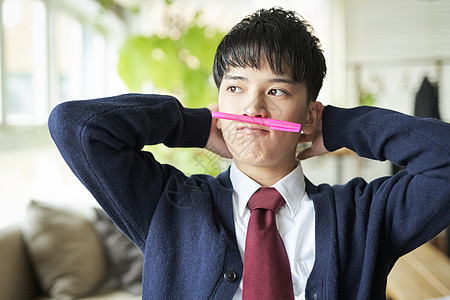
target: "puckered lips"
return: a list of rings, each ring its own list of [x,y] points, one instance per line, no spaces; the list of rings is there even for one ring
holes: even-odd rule
[[[270,134],[270,129],[266,126],[259,125],[253,124],[243,123],[239,123],[236,128],[239,133],[247,134],[252,135],[266,135]]]

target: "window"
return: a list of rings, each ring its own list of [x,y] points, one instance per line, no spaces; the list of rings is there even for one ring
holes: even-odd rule
[[[57,78],[56,89],[57,98],[63,100],[74,99],[78,99],[82,97],[83,85],[82,81],[83,75],[83,65],[79,62],[83,62],[83,50],[81,46],[83,43],[83,28],[81,23],[64,12],[59,12],[56,14],[55,27],[54,25],[56,46],[55,49]]]
[[[117,43],[117,27],[103,22],[101,11],[96,1],[80,0],[75,7],[72,2],[67,0],[55,1],[30,0],[0,0],[1,11],[0,32],[1,58],[2,66],[0,70],[1,86],[0,102],[1,112],[0,121],[3,127],[45,126],[50,109],[63,100],[99,97],[108,93],[109,81],[115,77],[107,73],[112,72],[111,63],[110,48],[118,44],[109,42],[112,36]]]
[[[57,202],[66,201],[74,203],[93,202],[92,197],[71,172],[52,143],[46,126],[49,113],[54,106],[63,101],[98,97],[125,92],[125,85],[121,83],[116,70],[116,58],[125,27],[121,20],[104,11],[102,13],[96,0],[60,0],[56,1],[38,0],[0,0],[0,227],[19,220],[23,217],[27,203],[32,199]]]
[[[47,107],[46,103],[47,93],[46,89],[47,84],[46,77],[46,57],[45,53],[46,29],[45,25],[46,15],[45,5],[41,1],[33,0],[4,0],[2,12],[4,52],[4,80],[5,86],[3,111],[4,122],[13,125],[36,125],[45,123],[45,115]]]

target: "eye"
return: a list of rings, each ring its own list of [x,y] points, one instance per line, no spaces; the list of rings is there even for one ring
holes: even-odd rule
[[[272,89],[270,90],[269,90],[268,94],[274,96],[283,96],[287,95],[287,92],[284,91],[280,89]]]
[[[232,93],[242,93],[243,91],[243,89],[239,87],[235,86],[231,86],[226,89]]]

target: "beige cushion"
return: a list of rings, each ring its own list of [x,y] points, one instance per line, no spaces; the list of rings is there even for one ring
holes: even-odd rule
[[[37,281],[32,270],[31,263],[26,251],[21,230],[18,224],[14,224],[5,228],[0,228],[0,299],[35,299],[37,292]]]
[[[102,280],[106,274],[106,262],[101,245],[88,218],[77,212],[32,200],[27,209],[26,219],[24,223],[24,238],[43,290],[52,298],[63,299],[73,299],[85,296],[92,292]]]

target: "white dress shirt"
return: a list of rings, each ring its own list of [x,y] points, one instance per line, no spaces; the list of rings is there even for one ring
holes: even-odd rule
[[[305,299],[305,291],[307,280],[313,267],[315,259],[315,215],[313,203],[305,191],[305,181],[300,162],[293,171],[277,182],[272,186],[282,195],[286,202],[276,214],[276,220],[278,229],[285,246],[287,254],[289,259],[293,283],[293,287],[295,299]],[[250,197],[262,186],[241,172],[233,162],[230,171],[230,179],[234,188],[233,197],[233,208],[236,236],[238,245],[242,259],[244,258],[245,244],[247,228],[250,215],[250,210],[246,207]],[[240,285],[233,299],[242,299],[242,279]]]

